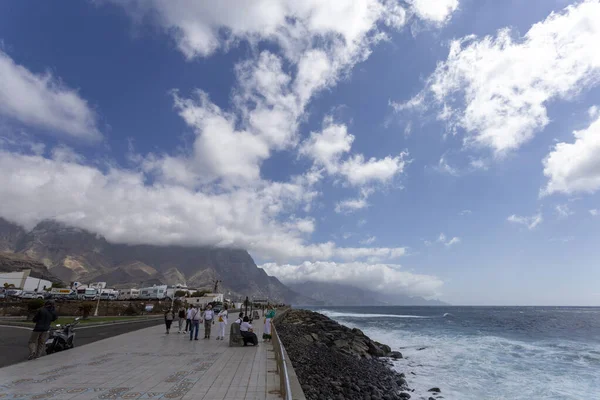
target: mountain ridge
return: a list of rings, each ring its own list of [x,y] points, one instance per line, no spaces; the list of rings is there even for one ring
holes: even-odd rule
[[[82,229],[70,227],[57,221],[47,220],[41,222],[28,232],[7,220],[0,218],[0,248],[12,253],[25,255],[44,264],[50,273],[67,282],[74,281],[89,282],[101,280],[111,285],[124,286],[141,286],[154,283],[173,284],[185,284],[191,287],[202,289],[211,289],[217,279],[221,281],[222,292],[227,296],[242,299],[246,296],[267,299],[274,302],[298,303],[303,302],[313,303],[312,299],[306,298],[290,289],[274,277],[268,276],[264,270],[259,268],[246,250],[199,246],[195,247],[174,246],[132,245],[108,242],[104,237]]]

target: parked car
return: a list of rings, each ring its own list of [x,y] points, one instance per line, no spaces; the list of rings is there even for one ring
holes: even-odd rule
[[[44,294],[42,293],[26,291],[23,291],[19,297],[22,299],[44,299]]]
[[[9,289],[7,290],[6,291],[6,296],[9,297],[15,298],[19,298],[22,292],[22,290],[18,289]]]

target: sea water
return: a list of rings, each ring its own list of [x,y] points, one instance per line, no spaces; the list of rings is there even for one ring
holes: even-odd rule
[[[405,373],[409,385],[413,390],[412,399],[428,399],[431,394],[426,390],[439,386],[445,399],[475,400],[488,399],[589,399],[600,400],[600,308],[550,307],[395,307],[326,307],[313,309],[347,326],[360,329],[371,338],[386,344],[403,354],[405,358],[394,363],[397,370]]]

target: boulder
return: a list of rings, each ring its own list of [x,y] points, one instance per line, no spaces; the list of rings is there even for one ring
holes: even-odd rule
[[[434,387],[430,389],[429,388],[428,392],[440,393],[441,391],[438,387]]]
[[[397,351],[392,351],[387,354],[388,357],[395,359],[402,359],[403,357],[401,353]]]

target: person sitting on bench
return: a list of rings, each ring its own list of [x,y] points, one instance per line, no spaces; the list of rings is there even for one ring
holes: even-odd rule
[[[244,346],[247,346],[248,342],[252,342],[254,346],[258,346],[258,339],[256,335],[253,331],[253,328],[249,321],[249,317],[245,316],[241,325],[240,326],[240,332],[242,336],[244,339]]]

